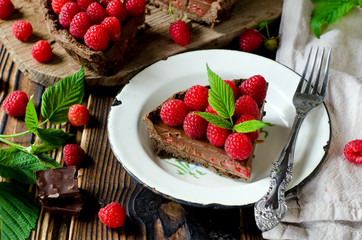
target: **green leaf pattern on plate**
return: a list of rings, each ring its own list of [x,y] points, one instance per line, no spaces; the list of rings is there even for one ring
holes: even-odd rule
[[[190,165],[190,163],[182,161],[178,159],[174,159],[176,163],[174,163],[170,161],[167,161],[165,162],[175,167],[178,175],[190,175],[197,179],[199,179],[199,176],[202,176],[208,174],[197,170],[197,167],[200,165],[197,163],[194,165]]]

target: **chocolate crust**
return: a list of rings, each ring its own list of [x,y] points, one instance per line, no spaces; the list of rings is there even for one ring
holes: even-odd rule
[[[122,23],[121,29],[122,33],[120,39],[112,43],[111,41],[106,51],[96,51],[89,48],[85,45],[83,41],[78,41],[70,34],[68,30],[63,28],[59,23],[58,16],[53,11],[51,5],[51,0],[39,0],[40,8],[49,31],[52,38],[65,49],[67,53],[77,61],[94,70],[102,75],[111,75],[117,72],[121,68],[127,54],[135,46],[137,41],[136,36],[139,28],[144,25],[145,20],[145,16],[129,17]]]
[[[178,99],[183,100],[186,93],[188,89],[181,91],[174,94],[148,113],[144,115],[143,120],[145,123],[149,134],[149,138],[154,148],[155,153],[160,157],[171,158],[171,157],[193,163],[197,163],[213,171],[218,174],[221,174],[230,178],[247,180],[249,176],[246,176],[241,173],[237,173],[229,170],[221,166],[201,157],[197,154],[191,154],[173,145],[168,143],[159,133],[156,128],[156,124],[163,121],[160,118],[160,111],[164,103],[170,100],[174,99]],[[252,161],[254,157],[254,152],[256,143],[253,143],[253,147],[251,155],[248,159],[240,161],[228,158],[224,150],[209,143],[207,144],[211,151],[222,151],[224,156],[223,157],[228,159],[228,161],[234,162],[238,162],[242,168],[251,173],[251,169]],[[189,141],[198,142],[202,141],[207,142],[207,140],[199,140],[193,139],[189,137],[185,134],[181,135]],[[232,80],[238,87],[244,80],[242,79]],[[263,107],[264,103],[263,105],[259,107],[260,113],[260,121],[264,115]],[[182,128],[179,128],[180,134],[183,132]],[[208,88],[210,86],[204,86]]]

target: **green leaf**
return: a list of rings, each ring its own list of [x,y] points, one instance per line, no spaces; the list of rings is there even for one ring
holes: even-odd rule
[[[25,119],[25,123],[29,131],[33,133],[36,133],[36,130],[39,122],[37,114],[33,100],[32,101],[33,96],[31,96],[28,103],[26,108]]]
[[[208,77],[210,86],[209,95],[208,101],[211,106],[216,112],[221,117],[229,119],[233,116],[235,110],[234,97],[233,92],[230,86],[217,75],[209,68],[208,64],[206,64],[207,68]]]
[[[34,229],[36,225],[38,217],[38,206],[36,201],[34,197],[19,186],[12,183],[0,182],[0,240],[12,240],[21,239],[21,240],[29,238],[32,229]]]
[[[229,121],[221,117],[214,114],[203,112],[197,112],[199,113],[194,113],[192,114],[198,115],[202,117],[209,122],[218,127],[226,129],[233,129],[233,124]]]
[[[249,120],[251,121],[246,121],[239,124],[235,125],[233,130],[237,131],[235,132],[244,133],[253,132],[263,127],[268,126],[273,126],[269,123],[265,123],[261,121],[257,120]]]
[[[65,144],[68,139],[74,136],[75,135],[62,131],[64,130],[58,129],[54,129],[48,128],[42,129],[38,128],[37,130],[37,134],[43,143],[51,144],[52,145],[61,146]]]
[[[73,75],[66,77],[57,82],[55,86],[52,86],[47,89],[42,96],[42,105],[41,112],[43,116],[47,119],[53,124],[59,124],[64,123],[68,121],[68,115],[69,107],[75,104],[81,104],[84,94],[84,68],[82,64],[81,69]]]
[[[32,145],[31,143],[30,147],[31,145],[31,153],[34,154],[38,154],[50,151],[56,149],[60,147],[59,145],[54,145],[46,143],[42,143],[44,144],[36,145]]]
[[[262,20],[264,21],[259,22],[256,27],[256,30],[257,28],[259,32],[260,30],[268,25],[268,21],[266,20]]]
[[[322,29],[326,24],[330,24],[335,22],[345,14],[347,13],[354,7],[358,4],[356,0],[332,0],[334,1],[328,0],[313,0],[317,5],[313,11],[310,24],[311,24],[311,28],[314,34],[319,39],[321,34]]]
[[[44,153],[39,154],[35,155],[37,157],[41,164],[48,168],[55,168],[62,167],[62,165],[53,160],[51,157]]]
[[[358,3],[361,8],[362,6],[362,0],[359,0]]]

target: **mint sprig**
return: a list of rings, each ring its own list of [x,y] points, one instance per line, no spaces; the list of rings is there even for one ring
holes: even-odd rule
[[[322,30],[326,25],[331,24],[335,22],[349,12],[353,8],[358,6],[362,7],[362,0],[311,0],[316,4],[317,4],[313,11],[310,23],[312,31],[317,38],[321,38],[320,37]]]

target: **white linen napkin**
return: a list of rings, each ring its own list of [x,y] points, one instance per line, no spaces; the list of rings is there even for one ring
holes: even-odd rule
[[[305,184],[297,188],[296,192],[287,196],[288,211],[282,222],[273,229],[263,233],[263,237],[269,239],[362,239],[362,164],[356,164],[346,160],[343,153],[344,147],[348,142],[357,139],[362,139],[362,9],[358,7],[354,8],[345,16],[327,27],[319,39],[314,36],[310,27],[310,20],[314,5],[310,0],[284,0],[280,29],[280,43],[277,53],[276,60],[300,73],[303,71],[309,49],[313,46],[332,48],[332,55],[328,86],[325,101],[331,117],[332,137],[330,148],[327,157],[318,172]]]

